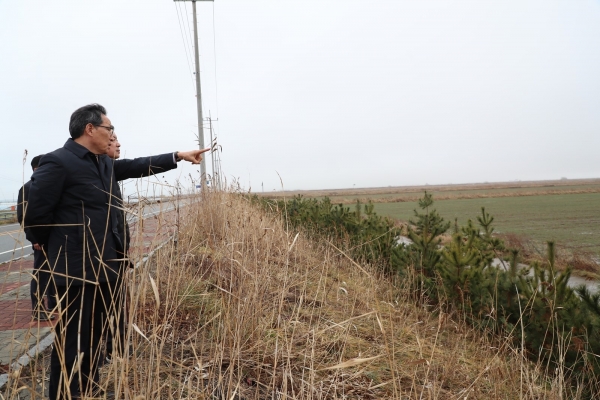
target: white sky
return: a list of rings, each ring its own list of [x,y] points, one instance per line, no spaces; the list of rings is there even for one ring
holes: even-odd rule
[[[217,118],[216,131],[222,150],[222,167],[227,178],[255,191],[280,189],[279,173],[286,189],[363,187],[470,182],[600,177],[600,1],[457,1],[219,0],[198,3],[204,114]],[[34,2],[0,0],[0,200],[14,197],[23,180],[22,154],[29,151],[24,180],[30,176],[30,157],[61,147],[68,137],[69,115],[78,107],[95,101],[106,106],[127,158],[194,148],[197,125],[193,64],[191,3],[175,3],[169,0],[129,0]],[[170,183],[196,173],[197,168],[188,166],[163,175]]]

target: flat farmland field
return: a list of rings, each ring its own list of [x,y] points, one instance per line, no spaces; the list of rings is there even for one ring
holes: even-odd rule
[[[557,194],[504,197],[475,198],[442,200],[435,200],[434,207],[446,221],[453,221],[457,217],[459,225],[464,225],[469,218],[476,222],[476,217],[481,214],[481,206],[494,217],[494,224],[496,233],[512,233],[525,236],[540,244],[553,239],[559,247],[581,252],[591,253],[598,257],[600,253],[600,193],[580,193],[578,194]],[[402,221],[407,221],[412,218],[419,205],[415,202],[397,202],[395,203],[375,203],[375,210],[378,214]]]
[[[495,232],[506,234],[517,234],[538,244],[541,252],[547,240],[554,240],[559,248],[578,254],[586,253],[594,259],[600,259],[600,179],[589,179],[571,180],[563,179],[551,181],[509,182],[391,187],[339,189],[276,192],[260,194],[274,199],[289,198],[298,195],[308,198],[320,198],[329,197],[333,204],[344,204],[352,208],[352,204],[359,200],[364,203],[372,201],[378,214],[402,221],[408,221],[413,215],[413,209],[418,208],[417,200],[422,197],[425,190],[432,194],[435,202],[434,207],[446,220],[453,222],[456,217],[461,226],[471,219],[475,222],[483,206],[494,218]]]
[[[353,203],[358,199],[364,202],[371,200],[376,203],[415,201],[422,196],[425,189],[438,200],[501,197],[530,196],[556,194],[600,193],[600,179],[586,179],[584,180],[568,180],[546,181],[486,183],[446,185],[436,185],[397,187],[365,188],[326,190],[287,191],[261,194],[271,198],[291,197],[297,195],[313,198],[320,198],[329,197],[334,204],[340,203],[345,204]]]
[[[413,201],[422,196],[424,189],[438,199],[457,199],[522,196],[530,196],[551,194],[572,193],[600,193],[600,184],[589,184],[578,184],[564,185],[550,184],[546,185],[498,186],[491,185],[487,186],[475,186],[472,188],[462,186],[452,187],[437,186],[427,187],[421,187],[417,189],[402,191],[392,191],[388,193],[373,194],[369,193],[359,194],[341,194],[329,196],[333,203],[339,202],[345,203],[354,202],[356,198],[365,201],[371,199],[375,202],[392,202]]]

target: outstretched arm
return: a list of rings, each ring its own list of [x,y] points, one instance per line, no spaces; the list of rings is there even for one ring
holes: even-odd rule
[[[199,150],[194,150],[182,152],[168,153],[155,156],[132,159],[116,160],[114,164],[115,177],[117,181],[134,178],[138,178],[165,172],[172,169],[177,168],[177,162],[183,160],[189,161],[194,164],[199,164],[202,159],[202,154],[210,149],[210,148]]]

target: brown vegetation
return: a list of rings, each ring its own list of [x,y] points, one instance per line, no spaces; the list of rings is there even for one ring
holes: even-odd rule
[[[170,242],[128,276],[129,321],[127,341],[133,350],[131,356],[116,359],[102,369],[105,388],[115,390],[125,399],[345,399],[542,399],[577,398],[568,388],[562,370],[547,377],[544,366],[532,364],[525,359],[521,349],[509,347],[507,338],[493,339],[466,326],[459,315],[448,315],[415,301],[406,282],[393,282],[375,272],[375,268],[357,264],[327,242],[315,243],[301,233],[288,230],[281,221],[258,210],[242,197],[229,193],[211,193],[181,211],[176,240]],[[17,389],[23,392],[23,382],[15,381],[6,398],[16,398]]]
[[[314,243],[297,232],[286,231],[281,222],[258,211],[240,197],[230,194],[215,193],[193,206],[181,221],[177,247],[163,248],[152,265],[136,274],[133,318],[139,330],[130,330],[137,352],[133,359],[114,364],[107,377],[130,394],[143,394],[148,398],[202,398],[212,393],[218,397],[255,399],[278,398],[306,399],[365,398],[558,398],[557,392],[544,390],[553,386],[540,375],[539,369],[520,358],[518,349],[510,349],[502,341],[496,342],[472,331],[452,317],[413,305],[410,293],[400,285],[394,285],[366,266],[359,267],[327,243]]]

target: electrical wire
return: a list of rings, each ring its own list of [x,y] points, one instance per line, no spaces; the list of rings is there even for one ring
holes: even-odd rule
[[[193,31],[191,26],[190,25],[189,17],[189,13],[187,9],[187,5],[185,1],[183,4],[185,9],[186,21],[187,21],[188,29],[187,31],[188,35],[188,40],[190,44],[192,51],[194,48],[194,44],[193,46],[194,41],[192,40],[192,36],[191,36]],[[200,54],[200,44],[198,44],[198,51]]]
[[[189,12],[188,12],[186,3],[184,0],[183,5],[183,10],[181,5],[179,6],[180,8],[181,19],[182,29],[186,32],[185,37],[186,37],[189,50],[189,56],[190,64],[195,71],[194,64],[194,42],[192,36],[192,31],[189,22]],[[187,23],[188,28],[185,30],[185,24]],[[184,23],[184,14],[186,21]]]
[[[217,70],[216,36],[215,17],[215,6],[213,1],[212,16],[213,38],[213,49],[214,71],[215,93],[216,118],[215,125],[213,125],[213,129],[215,132],[214,143],[211,143],[211,147],[216,154],[212,154],[215,158],[216,170],[212,173],[217,175],[216,180],[218,189],[223,189],[222,174],[221,159],[220,155],[222,151],[222,147],[218,143],[218,132],[220,132],[219,119],[219,104]]]
[[[181,4],[179,4],[179,12],[181,19],[180,26],[185,49],[186,47],[186,57],[188,61],[188,67],[190,71],[190,75],[194,83],[195,81],[195,75],[194,60],[193,56],[194,52],[194,46],[189,28],[189,22],[188,25],[188,30],[185,29],[184,14]],[[189,16],[187,14],[187,7],[185,10],[186,19],[189,20]],[[185,1],[183,5],[185,8]]]
[[[177,5],[178,2],[174,2],[177,14],[180,31],[182,38],[183,43],[186,56],[187,64],[191,79],[192,79],[192,83],[195,84],[194,80],[194,76],[192,72],[191,65],[190,55],[188,53],[188,44],[186,43],[185,36],[183,32],[182,22],[182,18],[180,18],[180,11]]]
[[[213,50],[214,68],[215,90],[215,100],[217,119],[218,123],[219,115],[218,91],[217,69],[217,65],[216,44],[216,39],[215,16],[215,6],[213,1],[212,7],[213,6],[212,20],[213,30]]]

